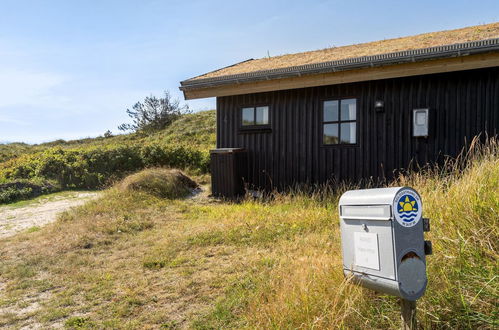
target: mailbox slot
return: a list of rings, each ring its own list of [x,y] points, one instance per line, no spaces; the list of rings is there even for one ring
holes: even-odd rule
[[[390,205],[344,205],[340,207],[340,214],[343,219],[355,219],[378,220],[391,220],[391,209]]]

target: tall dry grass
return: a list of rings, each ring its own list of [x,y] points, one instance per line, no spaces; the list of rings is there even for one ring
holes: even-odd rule
[[[238,294],[245,297],[241,306],[232,309],[240,323],[249,328],[273,329],[378,328],[399,328],[399,299],[370,291],[350,284],[343,276],[342,269],[337,201],[341,193],[326,189],[313,194],[297,191],[285,194],[275,194],[271,200],[247,200],[241,204],[212,206],[202,214],[206,217],[220,220],[213,224],[218,240],[208,240],[213,244],[243,244],[263,246],[262,260],[272,260],[260,268],[253,289]],[[418,301],[418,320],[424,328],[492,328],[498,326],[499,272],[498,262],[499,226],[499,144],[497,139],[490,139],[483,145],[474,140],[471,147],[456,159],[447,161],[444,165],[402,175],[392,182],[391,186],[412,186],[421,194],[424,205],[423,215],[431,219],[432,230],[425,236],[433,242],[434,254],[427,257],[429,284],[425,296]],[[222,326],[228,319],[220,318],[212,326]]]
[[[379,329],[400,327],[398,299],[352,285],[343,277],[337,204],[341,191],[350,188],[342,185],[338,192],[327,188],[313,192],[300,190],[263,199],[247,199],[240,203],[229,203],[195,199],[167,200],[142,191],[111,189],[101,198],[62,215],[57,223],[7,239],[5,244],[0,244],[0,314],[0,326],[22,328],[37,323],[43,328],[84,323],[87,328],[190,328],[328,329],[332,328]],[[434,255],[427,257],[429,284],[427,292],[418,302],[418,318],[422,327],[456,329],[498,327],[499,269],[498,264],[499,220],[499,142],[491,138],[486,144],[475,143],[458,160],[446,162],[443,166],[400,176],[391,185],[410,185],[422,194],[425,216],[431,218],[432,228],[426,236],[434,243]],[[31,301],[37,309],[30,314],[19,314]],[[138,176],[139,182],[148,177]]]

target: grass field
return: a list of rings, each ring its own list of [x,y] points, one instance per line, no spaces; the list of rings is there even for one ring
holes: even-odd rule
[[[145,193],[112,188],[102,198],[61,216],[58,222],[36,231],[21,234],[0,243],[0,326],[64,326],[70,328],[183,328],[206,329],[233,328],[289,329],[364,328],[399,328],[399,308],[397,299],[354,286],[343,278],[340,250],[337,204],[341,191],[332,192],[324,187],[311,196],[298,191],[276,195],[270,200],[246,200],[237,204],[212,200],[203,195],[188,199],[166,200]],[[412,186],[421,193],[425,207],[424,215],[432,219],[432,230],[426,235],[434,244],[434,255],[428,257],[429,288],[418,304],[418,318],[422,327],[456,329],[498,327],[499,275],[498,261],[499,241],[499,148],[495,140],[466,157],[471,160],[467,166],[455,165],[449,175],[438,169],[402,177],[391,184]],[[195,177],[200,184],[207,184],[204,177]]]

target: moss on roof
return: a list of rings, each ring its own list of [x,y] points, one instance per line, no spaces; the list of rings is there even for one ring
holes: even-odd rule
[[[473,26],[459,29],[428,33],[411,36],[346,46],[328,48],[320,50],[276,56],[246,61],[193,78],[191,80],[226,76],[257,71],[292,67],[302,65],[319,63],[338,60],[410,50],[481,40],[499,37],[499,22],[483,25]]]

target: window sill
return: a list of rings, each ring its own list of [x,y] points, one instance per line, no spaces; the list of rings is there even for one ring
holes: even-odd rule
[[[270,127],[266,126],[254,126],[252,127],[240,127],[238,131],[238,134],[243,134],[262,133],[268,133],[272,132],[272,129]]]
[[[360,147],[358,143],[354,144],[322,144],[321,147],[324,148],[356,148]]]

